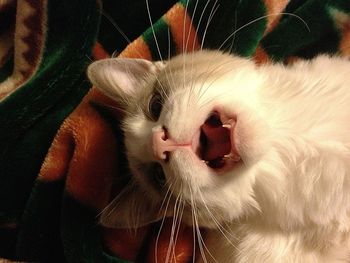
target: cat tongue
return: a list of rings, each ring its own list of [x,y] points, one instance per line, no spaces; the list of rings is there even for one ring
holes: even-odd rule
[[[219,124],[213,124],[209,122],[205,122],[201,127],[202,132],[205,137],[206,142],[202,150],[202,159],[209,161],[217,159],[223,157],[231,152],[230,129],[224,128],[221,123]]]

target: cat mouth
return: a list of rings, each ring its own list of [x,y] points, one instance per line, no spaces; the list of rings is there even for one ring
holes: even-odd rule
[[[235,129],[237,121],[237,117],[230,117],[225,114],[218,111],[213,111],[201,126],[200,129],[199,145],[199,149],[198,154],[200,159],[210,168],[220,172],[229,170],[236,166],[241,159],[236,147],[235,142]]]

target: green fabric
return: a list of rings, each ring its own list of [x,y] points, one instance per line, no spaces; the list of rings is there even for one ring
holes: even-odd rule
[[[142,34],[147,29],[150,24],[147,9],[146,1],[138,0],[129,1],[125,3],[121,3],[121,1],[109,0],[103,0],[103,13],[101,17],[101,23],[100,27],[101,29],[98,36],[99,41],[107,51],[111,54],[115,51],[119,52],[123,50],[128,43],[129,45],[128,39],[132,41]],[[149,1],[150,14],[153,22],[156,22],[170,7],[178,1],[174,0],[164,0],[162,1],[159,0],[155,1]],[[128,40],[122,37],[120,31],[127,35]]]
[[[276,60],[282,60],[288,56],[295,55],[310,58],[319,53],[336,53],[339,40],[338,33],[329,14],[329,5],[324,4],[328,1],[311,0],[313,1],[308,1],[303,5],[295,10],[289,10],[299,17],[299,18],[292,16],[286,15],[277,28],[262,40],[262,44],[265,50],[269,54]]]
[[[19,219],[30,194],[32,185],[37,175],[43,160],[53,138],[63,120],[74,108],[88,90],[90,86],[85,77],[85,69],[87,65],[98,26],[99,12],[94,0],[75,0],[68,3],[57,1],[48,1],[48,19],[47,24],[48,30],[43,57],[37,74],[26,84],[17,91],[0,103],[0,168],[1,174],[0,195],[0,223]]]
[[[22,87],[0,103],[0,226],[4,224],[18,224],[18,229],[0,229],[0,257],[8,257],[20,260],[47,262],[125,262],[105,253],[100,237],[100,230],[96,223],[96,212],[81,204],[72,196],[64,191],[64,181],[45,183],[36,179],[43,160],[58,129],[63,121],[75,108],[89,89],[90,85],[85,76],[86,65],[90,62],[91,51],[97,38],[107,52],[121,51],[128,43],[107,16],[117,23],[120,29],[132,40],[141,35],[147,44],[154,59],[160,58],[149,20],[144,0],[124,1],[102,0],[105,15],[101,15],[99,6],[95,0],[78,0],[62,1],[48,0],[47,36],[44,51],[38,72]],[[337,53],[341,35],[331,14],[331,10],[336,9],[350,15],[350,2],[337,0],[292,0],[284,12],[294,15],[285,14],[275,29],[264,35],[267,23],[267,9],[262,0],[197,0],[179,0],[192,18],[199,38],[203,43],[204,48],[216,49],[220,47],[224,50],[248,57],[253,56],[259,44],[269,57],[277,61],[284,61],[292,56],[310,58],[320,53]],[[162,16],[176,1],[157,0],[150,3],[152,18],[161,56],[165,58],[176,54],[176,46],[168,26]],[[10,75],[14,62],[10,60],[0,70],[0,82]]]
[[[97,218],[96,216],[96,212],[83,205],[78,202],[71,196],[67,193],[65,193],[62,206],[62,219],[61,224],[65,227],[61,227],[63,243],[65,250],[65,255],[69,263],[70,262],[74,262],[79,263],[84,262],[115,263],[122,263],[127,261],[120,260],[103,252],[103,245],[101,242],[99,232],[99,228],[96,223]]]
[[[63,247],[61,239],[60,227],[61,223],[61,209],[56,209],[62,206],[62,194],[64,187],[64,181],[52,182],[47,182],[37,181],[34,187],[21,220],[22,226],[18,234],[17,244],[16,249],[17,257],[23,260],[27,260],[29,261],[35,259],[41,262],[65,262]]]

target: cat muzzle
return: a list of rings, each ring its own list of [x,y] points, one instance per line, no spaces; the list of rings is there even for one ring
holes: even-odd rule
[[[237,121],[235,117],[230,117],[218,111],[213,111],[205,121],[199,128],[198,134],[187,143],[179,143],[170,138],[166,128],[164,127],[155,127],[152,132],[152,144],[153,156],[157,162],[168,162],[170,153],[176,150],[186,148],[194,152],[202,162],[215,171],[220,172],[232,169],[241,159],[236,148],[234,140],[234,133]],[[196,143],[192,141],[196,139]]]

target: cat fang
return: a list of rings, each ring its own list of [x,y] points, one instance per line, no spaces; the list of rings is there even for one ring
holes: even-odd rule
[[[101,224],[112,227],[136,227],[175,213],[182,207],[181,220],[195,228],[206,227],[205,245],[208,250],[199,255],[195,262],[273,262],[328,262],[349,262],[350,256],[350,161],[350,94],[347,80],[350,73],[350,65],[347,60],[335,57],[320,56],[310,61],[299,61],[289,67],[279,64],[256,66],[253,61],[220,52],[204,50],[174,57],[168,61],[152,62],[140,59],[108,59],[95,62],[88,68],[88,75],[94,86],[121,105],[127,111],[123,123],[126,151],[133,177],[127,191],[115,198],[102,214]],[[153,174],[158,174],[158,182],[154,183]]]

